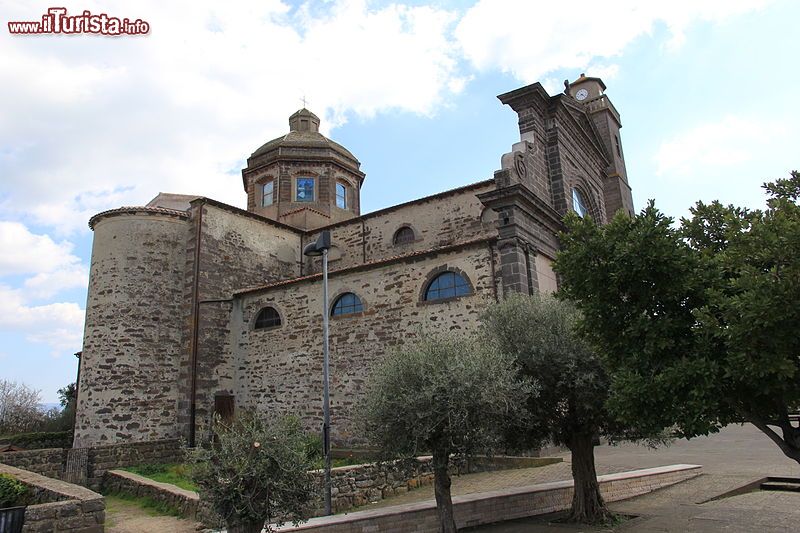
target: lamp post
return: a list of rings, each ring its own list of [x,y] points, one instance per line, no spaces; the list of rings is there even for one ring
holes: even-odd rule
[[[328,251],[330,247],[330,231],[322,231],[316,242],[311,243],[304,247],[303,254],[310,257],[322,256],[323,278],[323,307],[322,311],[323,323],[323,443],[324,465],[325,508],[325,515],[332,515],[331,483],[330,428],[329,374],[329,349],[328,282]]]

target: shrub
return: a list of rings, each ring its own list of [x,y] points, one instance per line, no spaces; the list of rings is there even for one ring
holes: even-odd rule
[[[29,488],[15,478],[8,474],[0,474],[0,508],[12,507],[24,504],[29,492]]]
[[[208,501],[228,525],[229,533],[261,532],[265,522],[272,519],[279,523],[290,521],[296,524],[306,517],[315,494],[313,480],[308,471],[312,466],[307,455],[306,438],[297,419],[285,418],[268,425],[254,416],[245,413],[229,424],[216,417],[217,440],[206,448],[197,448],[188,452],[192,467],[192,480],[198,485],[201,498]]]

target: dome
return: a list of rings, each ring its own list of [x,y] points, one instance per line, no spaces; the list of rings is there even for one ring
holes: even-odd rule
[[[268,154],[276,156],[295,154],[299,151],[310,149],[314,151],[321,150],[325,151],[330,150],[343,157],[358,168],[360,163],[352,153],[341,145],[319,133],[319,118],[308,109],[302,108],[289,117],[290,129],[289,133],[269,141],[253,152],[248,161],[262,158],[273,159]]]

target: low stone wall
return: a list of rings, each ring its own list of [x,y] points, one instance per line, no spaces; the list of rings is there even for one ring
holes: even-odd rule
[[[88,458],[88,480],[87,485],[91,488],[97,490],[101,487],[105,473],[110,470],[145,464],[161,464],[182,462],[184,458],[184,453],[179,440],[162,440],[158,441],[138,442],[94,447],[89,449]]]
[[[390,463],[374,463],[335,468],[331,470],[332,498],[332,507],[335,513],[344,511],[402,493],[417,487],[431,484],[433,480],[432,457],[423,456],[410,461],[398,461]],[[461,474],[517,468],[531,468],[561,462],[562,458],[491,456],[475,456],[467,462],[455,462],[450,466],[454,474]],[[315,471],[320,494],[323,494],[324,478],[324,471]],[[322,514],[322,503],[317,514]]]
[[[105,501],[103,496],[86,488],[0,463],[0,473],[9,474],[32,488],[34,504],[26,507],[23,533],[61,532],[66,533],[103,533],[105,520]]]
[[[128,495],[147,498],[151,500],[168,506],[183,517],[201,522],[205,525],[215,527],[221,525],[221,521],[206,502],[201,501],[197,492],[186,490],[171,484],[158,482],[131,472],[119,470],[111,470],[106,472],[103,482],[103,491],[107,493]]]
[[[84,484],[89,487],[96,490],[100,489],[105,472],[111,469],[144,464],[158,464],[180,462],[184,460],[184,453],[179,440],[162,440],[156,441],[126,443],[102,446],[85,449],[85,461],[78,466],[86,471],[81,476],[72,471],[67,479]],[[65,479],[68,454],[78,456],[81,449],[69,449],[54,448],[0,453],[0,464],[5,464],[40,474],[55,479]]]
[[[52,448],[48,449],[28,450],[24,451],[4,452],[0,453],[0,463],[29,471],[45,476],[57,479],[61,477],[66,456],[66,450],[61,448]]]
[[[573,492],[573,481],[569,480],[489,492],[453,497],[454,513],[458,529],[566,510],[570,508]],[[365,533],[379,531],[390,531],[394,533],[435,533],[439,531],[435,502],[429,501],[419,503],[354,512],[349,514],[314,518],[298,526],[283,526],[277,531],[286,532],[333,533]],[[661,467],[600,476],[598,480],[604,499],[608,502],[618,501],[640,495],[696,477],[702,473],[702,467],[698,465],[672,465]]]
[[[331,469],[332,493],[332,506],[335,513],[341,512],[395,495],[433,482],[431,457],[420,457],[413,460],[399,461],[388,463],[375,463],[340,467]],[[216,526],[220,520],[208,506],[200,500],[196,492],[185,490],[170,484],[157,482],[130,472],[118,470],[108,470],[105,475],[102,486],[104,492],[114,492],[149,498],[153,500],[170,506],[184,517],[200,521],[209,526]],[[503,456],[485,457],[480,456],[470,460],[469,464],[454,464],[452,468],[459,473],[515,468],[529,468],[560,462],[560,458],[508,457]],[[324,472],[319,470],[313,472],[320,495],[316,515],[323,515],[322,496],[323,492]]]

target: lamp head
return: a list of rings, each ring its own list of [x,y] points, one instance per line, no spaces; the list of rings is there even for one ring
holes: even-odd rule
[[[325,250],[329,250],[331,246],[330,241],[330,232],[326,230],[321,232],[316,242],[310,243],[304,247],[303,252],[305,256],[313,257],[322,256]]]

